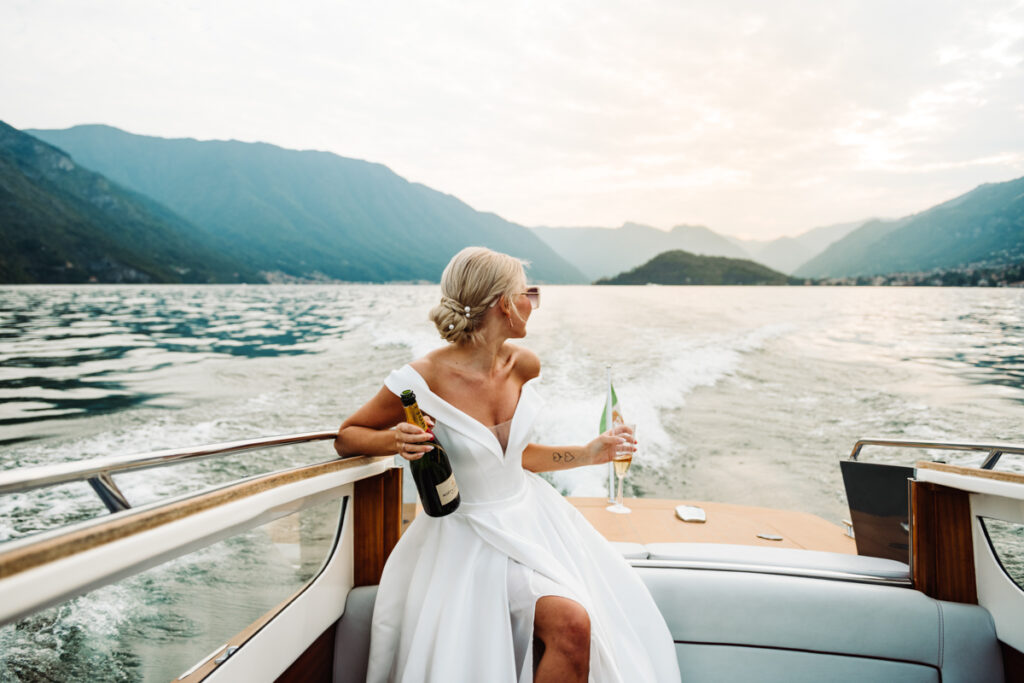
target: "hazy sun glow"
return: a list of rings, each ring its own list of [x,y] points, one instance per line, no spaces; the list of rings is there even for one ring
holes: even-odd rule
[[[1024,1],[1002,0],[954,3],[867,0],[689,3],[661,0],[482,3],[383,1],[371,3],[245,0],[176,3],[17,0],[0,5],[0,118],[21,129],[107,123],[140,134],[269,142],[286,147],[321,149],[385,164],[406,178],[457,196],[473,206],[527,225],[616,226],[628,220],[668,228],[678,223],[703,224],[719,232],[765,238],[798,233],[819,225],[916,212],[984,183],[1024,176]]]

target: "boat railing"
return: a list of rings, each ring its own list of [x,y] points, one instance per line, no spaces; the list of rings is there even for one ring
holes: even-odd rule
[[[109,456],[0,472],[0,494],[16,493],[63,484],[87,481],[111,513],[127,510],[132,507],[127,498],[112,479],[114,474],[232,455],[247,451],[273,448],[336,438],[337,430],[318,431],[218,443],[191,447],[160,450],[137,454]]]
[[[320,461],[257,474],[132,507],[111,480],[113,474],[232,455],[237,453],[335,439],[336,430],[258,438],[137,454],[106,457],[0,472],[0,494],[18,493],[61,484],[89,481],[113,514],[83,520],[4,542],[0,548],[0,626],[118,579],[135,574],[192,551],[325,502],[343,499],[341,517],[350,514],[355,521],[354,548],[348,551],[349,563],[355,555],[355,569],[349,569],[348,585],[359,585],[375,583],[401,528],[401,470],[394,468],[393,456],[357,456],[338,458],[332,449]]]
[[[935,450],[968,451],[987,453],[985,460],[980,466],[981,469],[992,470],[1004,454],[1024,455],[1024,445],[1008,444],[971,444],[947,442],[883,439],[861,439],[855,443],[849,459],[856,461],[865,446]]]

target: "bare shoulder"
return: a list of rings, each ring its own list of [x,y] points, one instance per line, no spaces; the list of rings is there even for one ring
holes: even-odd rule
[[[540,360],[536,353],[529,349],[510,344],[506,344],[510,352],[510,358],[514,367],[513,371],[524,383],[540,375],[541,369],[541,365]]]
[[[446,347],[436,349],[417,359],[408,364],[425,380],[427,384],[432,386],[440,373],[440,369],[444,361],[445,354],[449,349]]]

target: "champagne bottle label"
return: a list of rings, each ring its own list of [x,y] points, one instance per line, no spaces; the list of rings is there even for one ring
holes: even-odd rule
[[[445,505],[452,501],[459,493],[459,491],[453,473],[448,479],[440,484],[436,485],[438,496],[442,505]]]

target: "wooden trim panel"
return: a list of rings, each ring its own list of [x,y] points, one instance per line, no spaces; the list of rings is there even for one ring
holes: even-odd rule
[[[402,530],[402,469],[392,468],[377,476],[355,482],[353,517],[355,534],[354,563],[354,586],[378,584],[387,558],[397,542]]]
[[[978,602],[972,538],[972,524],[969,493],[927,482],[913,481],[911,485],[911,520],[912,528],[911,575],[915,588],[936,599],[975,604]]]
[[[331,683],[333,676],[336,623],[315,640],[306,651],[296,659],[288,669],[277,678],[275,683]]]

